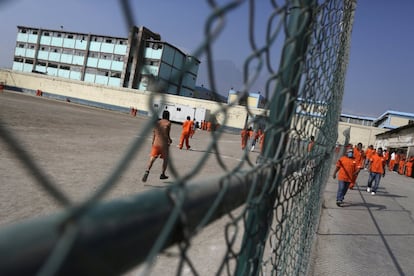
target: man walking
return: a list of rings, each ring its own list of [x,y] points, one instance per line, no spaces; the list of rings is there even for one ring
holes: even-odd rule
[[[338,172],[339,172],[338,177],[338,188],[336,198],[336,204],[338,207],[342,207],[343,201],[350,184],[353,180],[358,171],[356,162],[353,157],[353,148],[351,147],[347,149],[345,157],[344,155],[337,161],[335,170],[333,174],[333,179],[335,179]]]
[[[143,182],[146,182],[151,168],[155,160],[159,157],[163,160],[162,168],[162,172],[159,179],[165,179],[169,178],[165,174],[168,165],[169,153],[169,147],[173,140],[170,137],[171,123],[169,120],[169,113],[166,109],[162,115],[162,119],[156,122],[155,126],[153,129],[153,136],[151,152],[146,171],[142,179]]]
[[[367,187],[367,193],[371,192],[372,195],[375,195],[379,186],[381,177],[385,177],[385,169],[386,161],[384,156],[383,155],[383,151],[381,147],[377,148],[377,152],[372,155],[368,162],[369,176]],[[372,186],[373,181],[374,182],[374,186],[372,188]]]
[[[180,138],[178,147],[180,148],[178,149],[182,149],[185,142],[187,150],[188,150],[191,148],[189,144],[189,140],[192,128],[193,128],[193,121],[192,121],[190,116],[187,116],[187,120],[183,122],[182,128],[182,132]]]

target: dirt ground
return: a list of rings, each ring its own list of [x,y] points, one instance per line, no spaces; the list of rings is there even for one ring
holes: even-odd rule
[[[129,196],[151,189],[162,189],[171,184],[176,177],[168,170],[169,180],[159,180],[162,160],[157,160],[151,171],[148,181],[144,184],[141,180],[149,155],[152,132],[143,132],[149,118],[112,111],[19,93],[5,91],[0,94],[0,123],[10,130],[17,145],[21,146],[48,180],[60,190],[73,202],[80,202],[86,199],[101,185],[105,182],[128,151],[135,140],[141,137],[145,138],[138,151],[129,161],[128,166],[103,200]],[[13,153],[10,146],[0,136],[0,228],[27,219],[47,215],[62,209],[54,198],[39,185],[32,172],[27,170],[22,163]],[[216,154],[207,150],[212,138],[211,133],[198,130],[191,141],[192,151],[180,150],[176,147],[181,130],[181,124],[173,124],[171,136],[173,140],[170,165],[175,167],[180,176],[190,173],[203,156],[207,155],[207,160],[192,179],[203,179],[224,173],[224,168],[217,163]],[[205,228],[202,234],[193,241],[191,255],[203,276],[214,273],[213,263],[220,263],[222,256],[222,249],[225,245],[224,236],[224,227],[227,217]],[[240,135],[224,132],[219,141],[219,153],[229,170],[238,165],[242,158],[243,152],[240,147]],[[175,248],[170,253],[159,257],[165,261],[159,261],[151,275],[170,275],[174,269],[168,262],[176,262],[177,258],[172,258]],[[257,150],[248,154],[253,163],[256,159],[258,154]]]

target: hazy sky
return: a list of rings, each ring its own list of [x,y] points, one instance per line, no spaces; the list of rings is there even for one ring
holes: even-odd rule
[[[342,112],[349,114],[377,117],[388,110],[414,113],[414,95],[411,82],[414,77],[411,68],[414,64],[413,38],[414,30],[414,23],[411,19],[414,8],[414,0],[358,0],[351,43],[351,52],[345,87]],[[0,0],[0,35],[0,68],[11,68],[18,25],[59,30],[62,25],[64,30],[69,31],[124,37],[128,36],[128,28],[119,1],[115,0],[12,0],[8,1]],[[144,26],[161,35],[162,39],[178,47],[189,54],[196,50],[204,39],[206,18],[211,12],[205,0],[131,0],[134,2],[132,11],[134,23],[139,26]],[[213,51],[215,60],[226,61],[234,66],[236,72],[242,72],[246,53],[251,53],[248,41],[247,5],[249,1],[245,1],[242,8],[231,12],[224,31],[214,45]],[[270,11],[268,0],[258,0],[257,5],[257,27],[263,31]],[[229,76],[224,74],[216,77],[230,80],[235,76]],[[257,32],[256,42],[260,43],[261,34]],[[230,3],[230,0],[219,0],[220,3]],[[200,61],[205,62],[203,55]],[[199,79],[197,85],[201,84]]]

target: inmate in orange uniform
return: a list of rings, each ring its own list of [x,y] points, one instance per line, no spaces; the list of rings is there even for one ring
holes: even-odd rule
[[[353,148],[348,148],[346,152],[346,156],[343,156],[337,161],[335,170],[333,174],[333,178],[335,179],[338,172],[338,188],[336,198],[336,202],[337,206],[341,207],[346,193],[348,189],[350,183],[354,178],[358,170],[357,165],[353,156]]]
[[[248,130],[245,127],[243,130],[242,128],[241,135],[241,148],[244,149],[245,149],[245,148],[247,144],[247,142],[249,138]]]
[[[414,161],[414,157],[409,157],[411,158],[407,161],[406,166],[405,175],[409,177],[412,176],[412,170]]]
[[[143,182],[146,182],[151,168],[155,160],[159,157],[163,160],[162,168],[162,172],[159,179],[166,179],[169,177],[165,175],[168,163],[169,151],[169,147],[172,142],[170,137],[171,123],[169,120],[169,112],[165,110],[162,115],[162,119],[157,122],[153,130],[153,137],[150,158],[148,162],[146,170],[142,179]]]
[[[190,138],[193,138],[194,135],[196,130],[195,123],[194,119],[193,121],[192,119],[192,126],[190,132]]]
[[[189,139],[191,131],[191,130],[193,127],[193,121],[191,121],[191,117],[189,116],[187,116],[187,120],[183,122],[181,135],[180,137],[179,146],[178,144],[179,149],[182,149],[185,142],[187,150],[191,148],[189,144]]]
[[[381,147],[377,149],[377,153],[372,155],[372,156],[369,160],[369,173],[370,171],[367,187],[367,192],[371,192],[372,195],[375,195],[379,186],[380,182],[381,176],[384,177],[385,175],[385,166],[386,164],[382,149]],[[372,186],[373,181],[374,182],[374,186],[372,188]]]
[[[353,189],[353,187],[354,187],[360,170],[363,169],[364,165],[364,160],[365,155],[363,150],[362,149],[362,143],[359,143],[354,147],[353,152],[354,157],[357,167],[358,170],[354,177],[349,186],[349,189]]]
[[[402,175],[404,174],[405,162],[405,157],[402,157],[399,162],[398,173]]]

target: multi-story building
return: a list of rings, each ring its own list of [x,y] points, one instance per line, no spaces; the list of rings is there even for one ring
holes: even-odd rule
[[[110,86],[122,87],[192,97],[195,86],[200,61],[196,58],[185,53],[176,47],[166,42],[161,41],[161,36],[144,27],[132,27],[127,38],[80,33],[58,30],[53,30],[18,26],[16,45],[12,70],[37,73]]]

